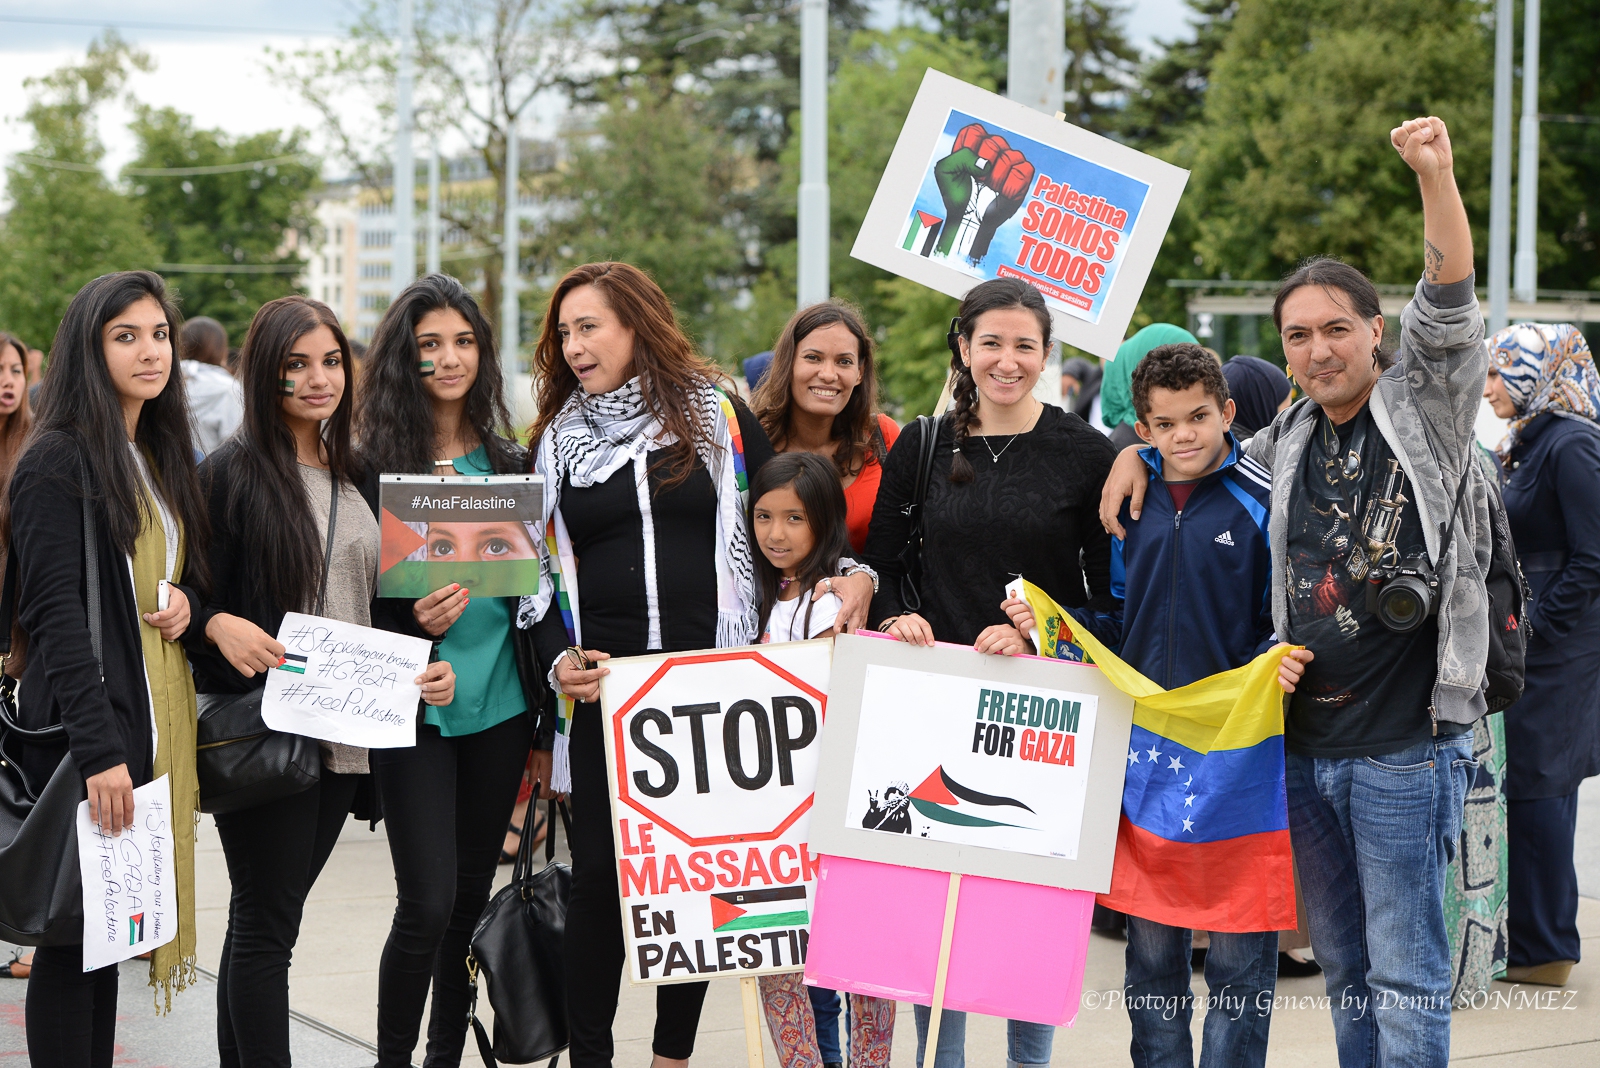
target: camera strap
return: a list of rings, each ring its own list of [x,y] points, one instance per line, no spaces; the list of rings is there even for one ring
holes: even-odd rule
[[[1453,536],[1474,461],[1469,446],[1466,460],[1452,510],[1448,527],[1442,532],[1438,562],[1441,563],[1453,544]]]

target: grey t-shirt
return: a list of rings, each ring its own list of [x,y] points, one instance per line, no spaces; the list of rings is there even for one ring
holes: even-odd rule
[[[380,550],[380,528],[357,487],[345,482],[340,488],[333,546],[329,566],[325,602],[321,615],[360,626],[371,626],[370,604],[375,590]],[[319,547],[326,547],[332,485],[330,471],[301,464],[299,469],[318,532]],[[368,773],[366,749],[324,741],[321,745],[325,768],[336,773]],[[305,612],[317,612],[315,602],[304,607]]]

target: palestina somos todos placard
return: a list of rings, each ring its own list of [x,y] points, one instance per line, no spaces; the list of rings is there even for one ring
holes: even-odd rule
[[[904,223],[901,248],[983,280],[1011,276],[1030,282],[1061,309],[1092,324],[1099,321],[1105,296],[1123,260],[1124,240],[1138,221],[1150,188],[1145,182],[952,107]]]

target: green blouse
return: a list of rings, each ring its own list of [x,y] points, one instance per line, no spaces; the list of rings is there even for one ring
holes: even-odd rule
[[[456,676],[455,701],[448,706],[426,706],[425,722],[437,726],[443,736],[452,737],[478,733],[526,711],[526,702],[515,663],[511,636],[517,597],[492,598],[473,598],[462,615],[451,627],[440,648],[440,658],[451,663]],[[455,471],[463,475],[493,475],[485,450],[481,445],[471,453],[453,460]]]

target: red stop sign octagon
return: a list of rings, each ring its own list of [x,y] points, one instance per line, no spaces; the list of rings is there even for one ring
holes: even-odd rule
[[[692,847],[777,839],[812,806],[826,694],[755,650],[740,650],[667,658],[611,716],[618,796],[627,806]]]

